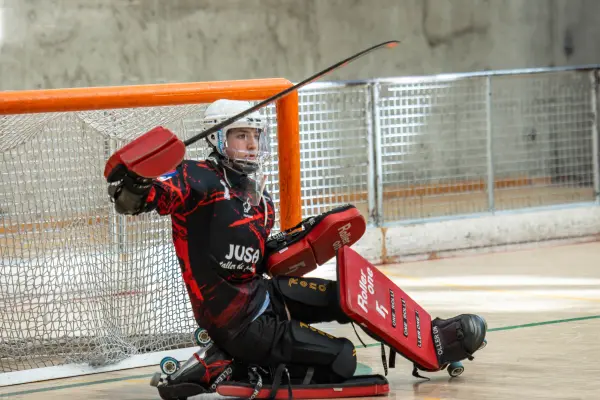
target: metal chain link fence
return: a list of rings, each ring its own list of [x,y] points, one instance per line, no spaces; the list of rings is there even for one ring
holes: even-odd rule
[[[382,226],[464,216],[598,201],[597,70],[588,68],[514,71],[375,80],[342,84],[312,84],[302,90],[300,95],[302,155],[303,215],[314,215],[342,202],[351,202],[361,209],[371,225]]]

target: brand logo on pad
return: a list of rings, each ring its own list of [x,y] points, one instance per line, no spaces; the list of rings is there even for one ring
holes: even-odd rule
[[[229,367],[221,373],[210,387],[211,390],[216,390],[216,387],[223,381],[229,377],[232,373],[232,369],[233,368]]]
[[[308,288],[316,291],[317,290],[324,292],[328,289],[327,288],[325,284],[318,284],[314,282],[309,282],[305,280],[300,280],[297,278],[289,278],[288,285],[290,287],[292,287],[292,285],[299,285],[304,288]]]
[[[417,345],[420,349],[422,346],[422,341],[420,325],[420,319],[418,311],[415,310],[415,315],[417,334]]]
[[[408,328],[407,311],[406,302],[403,298],[401,298],[402,308],[403,328],[403,333],[406,338],[409,335]]]
[[[338,233],[340,238],[341,239],[334,242],[333,245],[334,250],[337,252],[338,249],[347,244],[351,242],[351,236],[349,230],[351,229],[352,225],[353,224],[349,223],[339,228],[338,229]]]
[[[433,338],[436,349],[438,356],[440,356],[444,354],[443,348],[439,334],[439,330],[437,326],[434,326],[432,330],[433,334]]]
[[[305,328],[324,336],[328,337],[332,339],[336,339],[334,338],[336,337],[330,334],[313,327],[305,323],[301,322],[299,324],[301,328]]]
[[[394,328],[396,327],[396,312],[395,301],[395,297],[394,293],[392,289],[389,289],[390,297],[391,318],[391,320],[393,329]]]
[[[361,271],[361,276],[359,284],[361,291],[358,295],[357,299],[358,305],[362,308],[365,313],[368,313],[368,298],[369,294],[374,295],[374,286],[373,271],[369,268],[367,268],[367,275],[362,268]]]

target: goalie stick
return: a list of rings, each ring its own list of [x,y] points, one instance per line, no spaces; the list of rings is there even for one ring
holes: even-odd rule
[[[252,113],[269,104],[284,97],[290,93],[324,76],[338,68],[342,67],[370,52],[382,48],[394,48],[401,42],[396,40],[391,40],[375,45],[353,55],[325,69],[271,97],[240,113],[210,128],[187,140],[184,143],[186,147],[207,136],[212,133],[217,131],[245,116]]]
[[[175,168],[183,159],[186,147],[194,143],[271,103],[284,97],[290,93],[367,54],[378,49],[396,47],[400,42],[396,40],[391,40],[372,46],[345,59],[280,92],[248,109],[182,142],[176,135],[162,127],[157,127],[137,138],[112,155],[105,165],[104,175],[108,182],[112,182],[122,179],[125,170],[129,170],[140,177],[153,179]]]

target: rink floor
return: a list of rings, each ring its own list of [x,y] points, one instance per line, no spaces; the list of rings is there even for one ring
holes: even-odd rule
[[[598,398],[600,386],[600,243],[575,244],[411,263],[388,265],[380,268],[434,316],[445,318],[464,312],[482,314],[489,324],[488,346],[476,355],[475,361],[465,361],[465,371],[459,378],[450,378],[445,371],[425,375],[432,379],[428,381],[411,377],[412,366],[400,356],[395,369],[390,369],[387,377],[391,388],[390,398],[399,399],[577,399]],[[148,385],[151,374],[158,370],[158,366],[1,388],[0,396],[12,399],[105,399],[142,400],[159,399],[156,389]],[[318,327],[338,336],[347,336],[356,344],[360,373],[384,373],[378,345],[363,348],[351,327],[323,324]],[[333,272],[325,267],[318,275],[327,277]],[[374,342],[364,334],[360,336],[368,345]]]

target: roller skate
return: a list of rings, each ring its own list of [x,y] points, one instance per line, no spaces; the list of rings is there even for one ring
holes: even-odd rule
[[[173,357],[167,356],[161,360],[159,365],[161,370],[164,375],[170,376],[179,370],[181,366],[179,361]],[[207,331],[203,328],[197,328],[193,334],[193,341],[201,348],[208,346],[212,341]]]
[[[446,364],[439,370],[446,370],[450,377],[457,377],[461,375],[464,371],[465,369],[463,363],[460,361],[456,361],[448,364]],[[487,339],[484,339],[484,340],[481,345],[477,351],[482,350],[487,344]]]
[[[182,365],[174,357],[165,357],[160,364],[161,372],[155,372],[150,381],[150,385],[157,388],[162,400],[184,400],[190,397],[206,393],[214,393],[218,384],[229,379],[233,373],[232,360],[229,356],[215,346],[210,339],[205,330],[198,328],[194,334],[194,341],[202,347],[197,351]]]
[[[211,339],[207,331],[203,328],[197,328],[193,334],[193,338],[196,344],[201,347],[204,347],[211,343]]]
[[[432,328],[434,344],[440,360],[441,370],[446,370],[450,377],[459,377],[465,370],[462,359],[466,358],[470,361],[474,359],[473,354],[478,351],[486,347],[488,341],[485,337],[487,330],[487,323],[484,318],[477,315],[469,314],[464,314],[447,320],[443,320],[436,318],[432,323]]]

